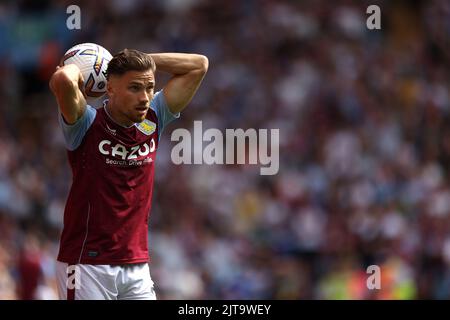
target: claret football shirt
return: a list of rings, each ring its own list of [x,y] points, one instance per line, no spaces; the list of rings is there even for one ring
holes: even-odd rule
[[[147,262],[149,258],[148,249],[148,221],[150,212],[153,186],[154,164],[161,134],[166,125],[180,115],[173,115],[168,108],[162,90],[154,95],[145,120],[128,127],[124,127],[116,123],[109,115],[104,107],[96,109],[88,105],[84,114],[74,125],[68,125],[60,114],[59,118],[68,151],[68,158],[72,171],[73,179],[64,214],[64,225],[61,237],[58,260],[70,264],[129,264]]]

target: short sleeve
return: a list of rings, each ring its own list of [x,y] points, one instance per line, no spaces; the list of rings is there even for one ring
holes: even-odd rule
[[[158,128],[159,135],[158,139],[160,139],[163,131],[167,124],[176,119],[180,117],[180,113],[172,114],[168,107],[162,90],[159,90],[154,96],[150,104],[150,108],[155,111],[158,119]]]
[[[70,125],[66,123],[61,113],[59,113],[59,122],[62,129],[65,140],[66,148],[71,151],[72,151],[79,147],[86,133],[92,124],[95,118],[97,112],[95,108],[94,108],[89,105],[87,105],[84,113],[81,118],[76,121],[75,123]]]

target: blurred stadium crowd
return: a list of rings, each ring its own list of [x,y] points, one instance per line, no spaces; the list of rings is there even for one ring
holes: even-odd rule
[[[450,193],[449,174],[450,152],[450,2],[445,0],[415,1],[174,0],[48,1],[1,1],[0,10],[0,299],[56,299],[54,264],[71,175],[57,119],[57,108],[48,88],[48,80],[64,51],[78,42],[96,42],[114,52],[126,47],[149,52],[177,51],[206,54],[211,67],[194,101],[165,132],[158,153],[150,227],[151,271],[160,299],[450,299]],[[172,165],[170,132],[177,127],[192,129],[193,120],[203,120],[203,128],[280,128],[280,172],[273,176],[261,176],[257,165]],[[366,29],[366,7],[378,3],[382,12],[382,30]],[[66,7],[73,3],[80,5],[82,30],[66,29]],[[366,267],[375,264],[381,266],[381,290],[366,289]],[[157,88],[162,86],[168,75],[157,74]]]

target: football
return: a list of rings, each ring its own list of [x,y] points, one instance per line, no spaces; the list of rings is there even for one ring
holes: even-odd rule
[[[87,103],[92,106],[99,107],[105,97],[107,86],[106,72],[109,61],[112,59],[112,55],[103,47],[94,43],[83,43],[74,46],[66,51],[61,61],[62,65],[74,64],[78,66],[83,76]]]

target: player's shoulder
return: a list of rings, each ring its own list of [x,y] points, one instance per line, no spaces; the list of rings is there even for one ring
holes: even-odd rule
[[[163,102],[160,100],[163,99],[164,99],[163,89],[160,90],[156,92],[155,93],[150,103],[151,105],[155,105],[155,104]]]

